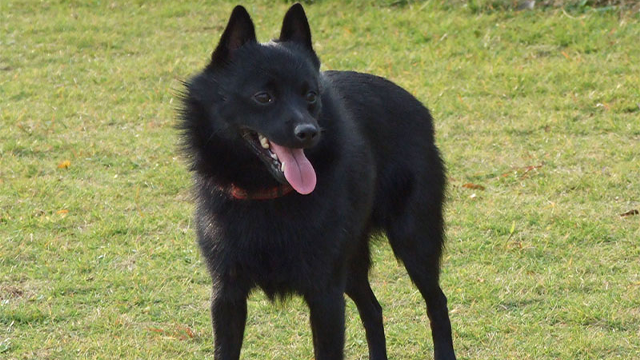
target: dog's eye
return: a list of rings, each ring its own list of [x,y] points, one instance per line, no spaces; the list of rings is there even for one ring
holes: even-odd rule
[[[310,91],[306,94],[305,98],[307,102],[311,103],[315,103],[317,100],[317,96],[316,92],[312,91]]]
[[[269,93],[265,92],[257,92],[253,97],[255,101],[261,104],[268,104],[272,102],[274,100],[273,99]]]

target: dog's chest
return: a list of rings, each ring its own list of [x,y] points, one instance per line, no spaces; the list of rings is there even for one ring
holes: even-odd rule
[[[345,244],[349,239],[345,236],[339,236],[330,232],[313,231],[309,229],[278,227],[278,231],[267,233],[263,231],[253,233],[245,239],[244,247],[237,253],[236,261],[237,267],[244,275],[261,288],[269,295],[278,293],[283,294],[294,292],[304,293],[311,284],[320,284],[329,280],[327,278],[337,264],[343,261],[340,255],[344,253]]]
[[[245,212],[235,216],[222,216],[226,220],[216,222],[220,227],[215,240],[216,247],[221,250],[216,252],[211,260],[218,265],[221,272],[237,272],[239,276],[245,278],[263,289],[268,295],[273,294],[297,292],[304,293],[311,286],[325,282],[337,266],[343,263],[353,232],[347,229],[347,219],[332,212],[300,212],[295,209],[289,208],[281,211],[275,210],[250,213]]]

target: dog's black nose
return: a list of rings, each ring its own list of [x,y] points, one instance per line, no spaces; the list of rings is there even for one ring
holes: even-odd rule
[[[312,124],[300,124],[295,126],[294,133],[297,139],[306,145],[310,144],[314,141],[318,134],[318,130],[316,126]]]

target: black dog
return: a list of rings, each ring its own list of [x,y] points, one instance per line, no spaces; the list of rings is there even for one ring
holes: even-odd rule
[[[344,292],[356,303],[366,332],[370,359],[387,359],[381,308],[367,281],[370,264],[369,241],[373,233],[385,233],[397,258],[402,261],[426,301],[437,359],[455,359],[446,299],[439,286],[439,271],[443,242],[443,202],[445,183],[444,167],[434,142],[434,132],[430,112],[408,93],[384,78],[353,72],[319,71],[320,63],[312,47],[310,30],[302,5],[296,4],[286,14],[279,39],[263,44],[256,41],[253,23],[243,6],[236,7],[207,67],[187,83],[180,125],[194,175],[197,202],[196,227],[200,247],[214,283],[211,306],[216,359],[239,359],[247,313],[246,300],[251,290],[259,286],[270,298],[300,294],[309,306],[315,356],[316,360],[343,359],[344,335]]]

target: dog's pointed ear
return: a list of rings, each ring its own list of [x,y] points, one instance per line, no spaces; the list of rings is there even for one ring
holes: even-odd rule
[[[284,18],[279,40],[283,42],[290,41],[299,43],[312,50],[312,46],[311,33],[307,18],[302,5],[300,3],[296,3],[288,10]]]
[[[222,35],[218,45],[212,54],[211,63],[213,65],[226,63],[234,52],[244,45],[249,42],[257,42],[256,38],[254,25],[248,13],[244,7],[238,5],[233,10],[227,25]]]

